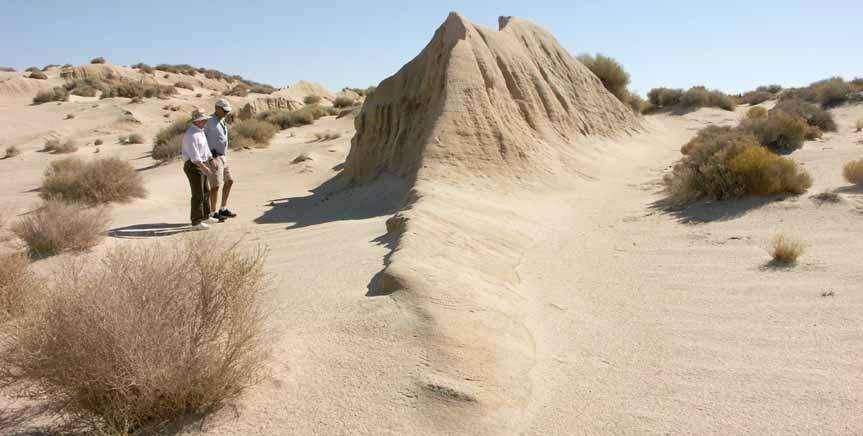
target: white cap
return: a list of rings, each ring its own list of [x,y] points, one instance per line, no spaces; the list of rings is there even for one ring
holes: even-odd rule
[[[232,110],[231,106],[229,101],[225,99],[220,99],[216,101],[215,106],[221,108],[226,112],[231,112]]]

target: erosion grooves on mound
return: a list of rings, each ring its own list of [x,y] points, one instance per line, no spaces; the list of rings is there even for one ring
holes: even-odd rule
[[[345,172],[355,183],[366,183],[384,173],[398,174],[414,183],[396,231],[398,240],[380,279],[381,292],[388,293],[417,317],[416,334],[428,349],[417,378],[420,411],[430,417],[441,432],[467,431],[471,434],[498,434],[519,431],[532,390],[528,374],[534,362],[534,346],[531,334],[524,326],[522,313],[531,298],[518,288],[519,280],[515,272],[533,223],[523,219],[505,200],[507,190],[542,187],[543,181],[565,173],[577,158],[577,144],[590,136],[626,135],[639,129],[639,122],[632,112],[605,90],[597,78],[558,44],[552,36],[528,21],[501,17],[499,32],[475,26],[452,12],[422,52],[393,76],[383,81],[366,101],[358,117]]]

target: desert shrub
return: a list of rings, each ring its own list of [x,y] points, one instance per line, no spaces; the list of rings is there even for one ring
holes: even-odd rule
[[[305,104],[316,104],[320,102],[321,101],[321,97],[316,95],[307,95],[303,100]]]
[[[48,79],[47,75],[43,73],[40,71],[33,71],[29,76],[29,78],[33,79],[44,80]]]
[[[293,111],[283,110],[269,110],[257,114],[257,119],[264,121],[277,126],[281,129],[286,129],[297,125],[294,116]]]
[[[727,95],[717,90],[708,90],[702,86],[695,86],[686,91],[682,96],[680,100],[681,105],[688,108],[713,107],[718,107],[725,110],[734,110],[736,103],[733,97]]]
[[[753,106],[747,111],[746,118],[749,119],[759,119],[767,117],[769,111],[765,108],[760,106]]]
[[[780,111],[795,115],[801,118],[808,124],[817,127],[823,131],[837,131],[837,126],[831,113],[815,105],[796,99],[787,98],[780,101],[770,110],[771,113]]]
[[[817,126],[813,126],[806,124],[804,132],[804,140],[812,140],[820,138],[823,136],[823,132]]]
[[[234,123],[229,130],[229,144],[233,143],[236,138],[247,138],[254,143],[256,147],[267,147],[270,141],[279,129],[277,126],[268,122],[255,119],[249,119]],[[239,145],[247,145],[247,142],[240,140]]]
[[[102,64],[106,63],[106,61],[104,57],[98,57],[91,59],[90,63],[93,64]]]
[[[194,85],[186,81],[179,81],[175,82],[174,87],[179,88],[181,88],[189,90],[195,90]]]
[[[32,100],[34,104],[39,104],[47,102],[56,101],[68,101],[69,94],[65,87],[55,87],[50,90],[44,90],[40,91],[34,96]]]
[[[801,194],[812,185],[811,177],[805,172],[801,171],[794,161],[777,155],[762,147],[748,147],[728,161],[728,169],[737,176],[746,194],[763,195],[772,195],[786,193]]]
[[[634,113],[639,114],[649,111],[651,107],[650,103],[641,98],[639,95],[633,93],[629,94],[625,103],[631,108]]]
[[[102,90],[105,84],[100,80],[88,78],[89,79],[78,79],[67,83],[63,86],[73,95],[92,97],[96,96],[98,92]]]
[[[105,84],[102,90],[101,98],[109,98],[116,97],[133,98],[137,97],[144,98],[157,98],[170,96],[176,94],[176,90],[173,86],[161,85],[150,83],[143,83],[123,80]]]
[[[246,97],[250,91],[248,86],[241,83],[236,85],[232,88],[223,94],[227,96],[231,96]]]
[[[140,72],[150,74],[154,73],[155,69],[152,67],[144,63],[138,63],[134,65],[132,65],[132,68],[138,69]]]
[[[101,145],[103,144],[103,140],[101,139],[97,139],[94,141],[94,145],[99,146],[97,145]]]
[[[843,169],[843,174],[846,180],[851,183],[857,185],[863,185],[863,159],[857,160],[846,163]]]
[[[352,98],[344,96],[340,96],[335,98],[333,102],[333,107],[340,108],[348,107],[356,105],[356,101]]]
[[[740,97],[740,104],[748,104],[753,106],[764,102],[774,98],[774,94],[764,91],[756,91],[758,90],[745,93]]]
[[[808,100],[820,103],[825,107],[832,107],[844,103],[848,98],[852,91],[851,86],[838,76],[832,78],[816,82],[809,84],[808,91],[803,94],[809,96]]]
[[[255,82],[247,81],[245,82],[251,84],[249,91],[251,93],[270,94],[278,90],[276,88],[269,85],[261,84]]]
[[[312,124],[316,120],[322,117],[330,114],[327,109],[318,105],[313,104],[291,111],[277,110],[264,111],[255,115],[257,119],[276,125],[281,129],[285,129],[293,127]]]
[[[859,119],[855,122],[855,128],[856,132],[860,132],[863,131],[863,118]]]
[[[20,151],[16,146],[12,145],[5,148],[5,158],[11,158],[16,156],[20,154]]]
[[[73,139],[68,139],[64,141],[54,138],[46,140],[44,147],[42,151],[47,152],[58,154],[71,153],[77,151],[78,149],[77,143]]]
[[[113,202],[125,202],[135,198],[143,198],[146,193],[141,176],[131,165],[124,161],[116,158],[107,158],[85,161],[74,157],[54,161],[50,164],[43,177],[40,196],[46,199],[79,202],[92,205]]]
[[[8,352],[2,355],[3,381],[20,396],[39,401],[58,416],[67,417],[97,433],[128,434],[147,426],[159,426],[186,415],[209,412],[259,381],[266,355],[265,314],[262,297],[268,282],[263,270],[266,253],[263,249],[244,251],[232,244],[201,238],[191,238],[173,243],[119,246],[109,250],[101,261],[88,265],[71,258],[58,273],[57,283],[36,314],[24,318],[7,340]]]
[[[12,231],[26,243],[31,256],[38,257],[50,256],[68,251],[78,251],[87,249],[97,245],[104,235],[109,223],[109,214],[107,209],[97,207],[89,208],[77,203],[66,203],[58,201],[46,201],[39,209],[24,217],[12,226]]]
[[[19,253],[0,255],[0,325],[7,321],[24,313],[28,308],[28,300],[38,292],[39,284],[35,276],[30,269],[27,257]]]
[[[326,141],[339,138],[341,135],[340,133],[332,131],[328,131],[324,132],[318,132],[314,133],[314,135],[317,141]]]
[[[12,67],[0,66],[0,71],[5,72],[14,72],[18,71],[16,69]]]
[[[141,134],[137,133],[132,133],[134,134],[130,134],[127,138],[127,142],[130,144],[141,144],[144,142],[143,137]]]
[[[777,156],[759,145],[757,138],[748,130],[726,127],[710,126],[699,131],[696,137],[682,148],[685,155],[674,167],[672,172],[665,180],[672,201],[676,203],[687,203],[702,198],[721,200],[737,198],[747,195],[765,195],[783,193],[799,194],[809,187],[811,180],[807,174],[796,166],[793,161]]]
[[[70,119],[74,119],[76,115],[69,113],[64,116],[65,121],[66,120]]]
[[[588,54],[578,55],[578,60],[580,61],[598,77],[606,89],[618,98],[619,101],[626,103],[628,99],[629,93],[626,88],[630,80],[630,76],[624,69],[621,64],[612,58],[599,54],[594,57]]]
[[[202,93],[198,93],[195,95],[197,98],[201,98],[203,94]]]
[[[804,249],[803,244],[799,241],[793,238],[781,234],[774,237],[771,241],[769,251],[775,263],[786,265],[791,265],[795,264],[798,258],[802,253]]]
[[[755,91],[760,92],[767,92],[771,94],[776,94],[782,91],[783,90],[782,86],[781,86],[777,84],[771,84],[773,85],[769,85],[761,86],[757,87]]]
[[[807,125],[803,119],[795,115],[781,111],[769,111],[767,118],[753,119],[749,119],[744,122],[742,126],[745,130],[752,132],[758,139],[761,144],[777,152],[791,152],[801,147],[805,138],[807,130]]]
[[[679,104],[684,93],[683,89],[653,88],[648,93],[648,101],[655,107],[670,107]]]
[[[38,67],[32,66],[27,68],[23,71],[28,72],[39,72],[40,70]]]
[[[163,161],[171,160],[180,156],[183,136],[189,125],[190,119],[184,118],[175,121],[167,127],[160,130],[156,135],[154,139],[154,145],[152,151],[152,158],[156,160]]]

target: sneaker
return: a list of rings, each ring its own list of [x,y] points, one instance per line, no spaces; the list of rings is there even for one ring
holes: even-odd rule
[[[205,220],[204,221],[208,223],[215,223],[220,222],[220,220],[214,216],[210,216]]]
[[[197,231],[204,230],[209,230],[210,228],[210,226],[204,222],[201,222],[197,224],[192,226],[192,229]]]
[[[237,216],[237,215],[226,208],[222,208],[218,213],[223,217],[229,218],[233,218]]]

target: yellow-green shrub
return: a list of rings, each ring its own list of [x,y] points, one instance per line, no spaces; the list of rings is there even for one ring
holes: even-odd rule
[[[843,169],[843,174],[846,180],[851,183],[857,185],[863,185],[863,159],[847,162]]]
[[[811,187],[812,181],[810,176],[805,172],[800,170],[797,164],[792,160],[776,155],[765,148],[757,147],[748,147],[728,161],[728,167],[732,173],[736,174],[743,186],[746,193],[756,195],[771,195],[784,193],[801,194]]]

